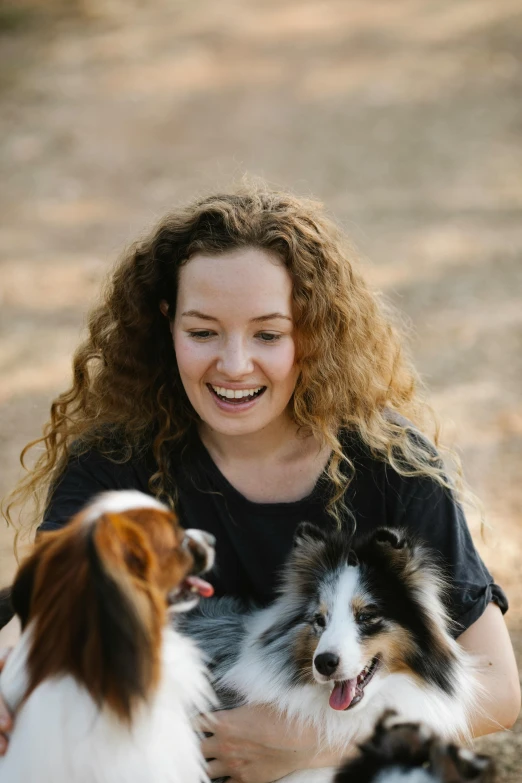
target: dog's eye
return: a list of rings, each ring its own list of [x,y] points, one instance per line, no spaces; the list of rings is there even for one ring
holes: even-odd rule
[[[368,607],[368,608],[358,613],[356,618],[358,623],[363,624],[369,624],[377,622],[380,618],[376,608],[372,607]]]
[[[326,626],[326,620],[322,614],[317,614],[314,618],[314,622],[317,626],[321,628],[325,628]]]
[[[377,616],[372,614],[366,613],[360,613],[357,618],[360,623],[367,623],[374,622],[377,618]]]

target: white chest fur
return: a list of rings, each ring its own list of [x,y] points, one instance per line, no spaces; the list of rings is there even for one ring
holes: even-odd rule
[[[127,728],[107,709],[98,710],[88,693],[69,676],[51,679],[38,686],[17,712],[15,726],[6,756],[0,759],[0,783],[159,783],[199,783],[206,779],[198,741],[190,725],[190,715],[207,709],[212,697],[199,652],[193,643],[173,630],[165,629],[162,651],[162,679],[159,687],[148,703],[137,710],[131,727]],[[30,633],[26,632],[10,657],[0,678],[0,690],[11,705],[23,693],[25,682],[25,659]]]

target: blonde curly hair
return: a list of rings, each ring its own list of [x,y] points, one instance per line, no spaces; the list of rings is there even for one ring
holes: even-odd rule
[[[402,475],[428,475],[445,487],[455,489],[459,482],[459,469],[448,469],[422,432],[438,447],[438,429],[431,410],[425,401],[418,376],[404,348],[402,329],[388,306],[368,288],[359,269],[357,257],[337,227],[326,216],[321,204],[257,184],[243,184],[232,192],[208,196],[166,215],[153,231],[130,247],[116,266],[100,304],[89,314],[88,335],[74,353],[72,386],[54,400],[42,437],[26,445],[21,456],[22,465],[28,449],[43,443],[44,452],[6,500],[4,516],[10,521],[12,505],[25,503],[31,495],[37,499],[35,521],[40,516],[43,497],[63,471],[73,448],[76,455],[95,447],[115,461],[126,461],[152,447],[157,466],[148,488],[175,507],[177,487],[169,473],[168,452],[174,441],[181,448],[198,419],[186,395],[178,371],[168,322],[160,311],[160,301],[167,300],[171,319],[175,311],[178,271],[195,253],[216,254],[243,247],[261,248],[277,256],[291,276],[299,374],[289,411],[298,426],[332,449],[332,457],[326,470],[333,488],[328,510],[338,521],[343,507],[343,496],[356,468],[343,452],[340,438],[343,430],[355,432],[373,455],[388,462]]]

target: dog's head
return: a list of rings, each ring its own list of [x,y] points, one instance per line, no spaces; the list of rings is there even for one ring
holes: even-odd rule
[[[168,611],[193,608],[200,595],[212,595],[212,587],[198,576],[212,566],[214,557],[213,538],[202,531],[185,531],[180,527],[176,515],[154,498],[135,491],[102,493],[62,530],[41,535],[32,553],[19,570],[13,586],[12,601],[24,627],[28,625],[32,636],[28,661],[30,692],[45,679],[55,675],[70,674],[88,690],[97,703],[113,709],[122,719],[129,720],[135,703],[148,697],[159,680],[161,637]]]
[[[386,713],[376,725],[373,736],[360,747],[360,755],[340,768],[335,778],[335,783],[351,783],[355,780],[359,783],[385,783],[494,783],[495,773],[493,761],[489,757],[477,754],[470,750],[442,742],[426,727],[421,724],[400,722],[391,711]]]
[[[381,528],[355,546],[343,531],[321,529],[304,522],[297,530],[294,548],[285,573],[282,595],[295,606],[295,615],[300,624],[294,638],[294,657],[301,681],[315,682],[331,686],[330,706],[337,710],[351,709],[376,690],[387,672],[407,672],[448,692],[452,691],[452,643],[448,633],[448,621],[441,598],[443,586],[439,571],[433,565],[434,556],[421,544],[414,541],[402,531]]]

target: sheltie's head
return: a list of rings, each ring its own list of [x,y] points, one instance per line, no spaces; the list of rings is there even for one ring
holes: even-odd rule
[[[443,584],[439,570],[434,563],[435,555],[401,531],[382,528],[353,548],[347,535],[338,531],[325,531],[307,522],[298,527],[294,548],[284,572],[280,596],[286,606],[284,626],[276,625],[265,634],[263,644],[269,644],[285,635],[290,640],[290,661],[295,683],[319,683],[331,687],[330,706],[336,710],[352,709],[377,690],[385,674],[402,672],[451,694],[454,688],[455,645],[449,633],[449,623],[442,601]]]
[[[12,602],[24,628],[28,625],[31,632],[31,644],[28,659],[29,686],[26,697],[43,681],[54,676],[71,675],[88,690],[95,702],[111,709],[123,720],[130,721],[134,704],[148,698],[159,681],[161,638],[168,610],[192,609],[200,595],[212,595],[212,587],[198,576],[212,566],[214,556],[213,537],[201,531],[181,529],[175,514],[155,499],[135,490],[102,493],[62,530],[43,534],[38,540],[33,552],[20,568],[13,585]]]
[[[446,743],[436,737],[429,728],[421,724],[400,722],[392,712],[387,712],[378,722],[372,735],[360,748],[360,755],[343,765],[339,770],[335,778],[335,783],[425,783],[495,783],[495,768],[492,759],[451,743]]]

